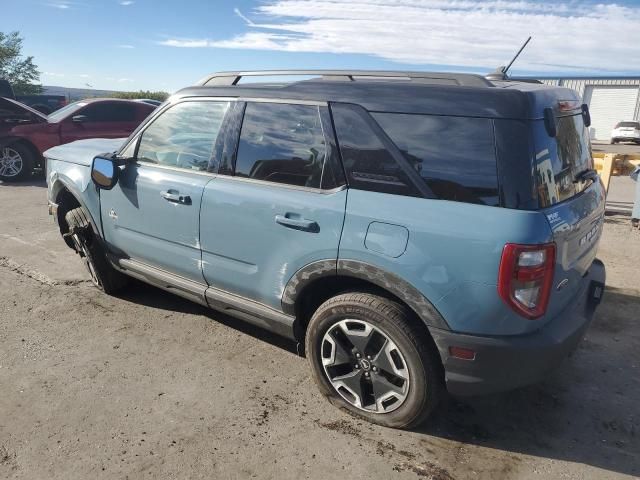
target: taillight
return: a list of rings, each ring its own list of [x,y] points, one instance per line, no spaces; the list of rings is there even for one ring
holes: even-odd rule
[[[548,304],[552,286],[554,273],[556,247],[554,243],[534,245],[506,244],[503,251],[499,270],[498,291],[502,299],[516,312],[529,319],[536,319],[545,314]]]

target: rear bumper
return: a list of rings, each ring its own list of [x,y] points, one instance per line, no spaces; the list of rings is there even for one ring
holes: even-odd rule
[[[432,335],[439,350],[444,366],[447,389],[451,394],[463,396],[485,394],[509,390],[540,381],[574,351],[586,332],[603,292],[605,281],[605,268],[601,261],[595,259],[584,281],[584,286],[581,292],[571,304],[556,317],[535,333],[526,335],[506,337],[485,337],[462,334],[431,328]],[[468,348],[476,352],[474,360],[463,360],[449,355],[450,346]]]

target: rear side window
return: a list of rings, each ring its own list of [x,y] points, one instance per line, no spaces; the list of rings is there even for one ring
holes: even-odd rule
[[[334,104],[332,110],[339,146],[350,187],[355,189],[408,196],[421,196],[407,175],[368,123],[364,111],[349,105]]]
[[[581,192],[591,184],[589,180],[581,181],[576,181],[576,176],[583,171],[593,168],[589,138],[587,130],[584,125],[582,114],[572,116],[558,117],[556,121],[556,137],[550,137],[542,120],[533,121],[536,152],[534,162],[539,204],[542,208],[547,207],[566,200]]]
[[[320,188],[327,149],[318,106],[271,103],[248,103],[244,114],[237,154],[235,176],[291,185]]]
[[[87,116],[89,122],[132,122],[136,120],[136,107],[135,105],[123,102],[100,102],[98,103],[92,103],[76,114],[78,114]]]
[[[388,113],[372,113],[375,119],[434,193],[437,198],[447,200],[495,206],[499,205],[496,155],[492,123],[490,119],[461,117]]]

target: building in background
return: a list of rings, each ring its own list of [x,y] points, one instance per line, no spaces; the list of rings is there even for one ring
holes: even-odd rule
[[[539,79],[545,84],[561,86],[576,90],[582,97],[585,103],[589,105],[592,121],[590,132],[593,139],[608,141],[612,130],[619,121],[640,120],[640,77],[548,77]]]

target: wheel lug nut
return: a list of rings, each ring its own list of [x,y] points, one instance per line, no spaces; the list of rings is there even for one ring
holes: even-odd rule
[[[367,359],[370,360],[371,360],[371,356],[367,356]]]
[[[361,354],[360,353],[356,353],[356,358],[360,358],[361,356]]]
[[[369,372],[365,372],[365,376],[368,377],[369,377]]]
[[[359,364],[355,364],[355,369],[359,369],[360,367],[360,365]]]

